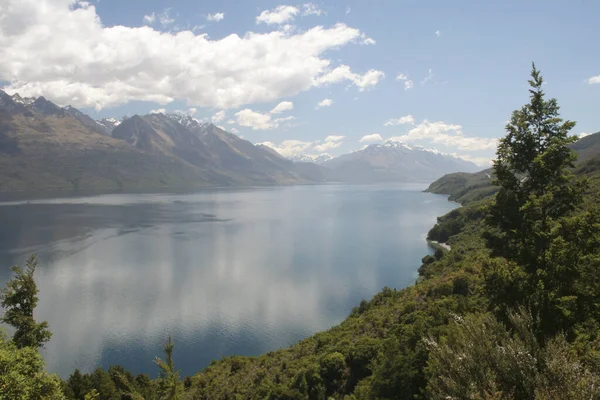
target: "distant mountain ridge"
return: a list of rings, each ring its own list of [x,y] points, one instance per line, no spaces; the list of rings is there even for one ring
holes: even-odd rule
[[[383,144],[372,144],[361,150],[332,159],[322,164],[331,170],[333,179],[346,182],[357,183],[377,182],[381,183],[390,182],[431,182],[447,173],[460,171],[467,172],[474,172],[480,169],[473,163],[432,149],[428,149],[418,146],[410,146],[403,142],[397,141],[388,141]]]
[[[121,118],[107,118],[97,121],[72,106],[61,107],[44,98],[24,98],[15,93],[12,97],[0,90],[0,190],[95,189],[107,189],[198,186],[211,185],[266,185],[332,182],[365,183],[431,181],[448,172],[477,170],[474,164],[436,151],[394,142],[370,146],[360,151],[334,158],[327,154],[315,156],[297,156],[289,160],[265,145],[251,143],[210,123],[203,123],[188,115],[156,113]]]

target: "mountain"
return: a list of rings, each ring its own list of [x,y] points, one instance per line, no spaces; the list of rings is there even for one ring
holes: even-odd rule
[[[29,190],[103,189],[110,190],[126,188],[183,187],[213,184],[202,170],[176,157],[165,154],[154,154],[140,150],[123,141],[94,132],[67,111],[43,98],[27,103],[15,102],[12,97],[0,90],[0,191]]]
[[[580,139],[571,145],[569,146],[578,153],[578,158],[577,162],[580,163],[587,161],[592,158],[600,154],[600,132],[596,132],[598,133],[591,134]]]
[[[402,142],[394,141],[387,141],[386,143],[370,145],[364,149],[326,161],[322,165],[330,170],[332,180],[354,183],[397,182],[431,182],[449,172],[473,172],[479,169],[475,164],[450,155],[443,154],[437,151],[416,146],[412,147]]]
[[[289,159],[296,162],[302,162],[306,163],[307,162],[319,164],[322,164],[335,158],[328,154],[322,154],[318,155],[295,155],[287,158]]]
[[[114,118],[105,118],[99,121],[95,121],[102,126],[109,136],[111,135],[113,130],[122,122],[122,120],[118,120]]]
[[[87,115],[73,107],[69,105],[64,108],[64,111],[73,117],[78,120],[86,127],[94,132],[104,135],[110,136],[112,130],[110,130],[104,125],[93,119]]]

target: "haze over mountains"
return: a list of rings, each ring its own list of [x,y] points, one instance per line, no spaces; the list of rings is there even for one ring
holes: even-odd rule
[[[43,98],[23,98],[17,94],[11,96],[0,90],[0,190],[105,189],[168,187],[188,187],[212,185],[263,185],[329,182],[368,183],[395,182],[430,182],[450,172],[472,172],[478,170],[476,164],[429,149],[409,146],[400,142],[389,142],[379,145],[371,145],[361,150],[335,158],[324,155],[316,158],[299,156],[290,161],[269,147],[252,143],[209,123],[203,123],[187,115],[165,114],[134,115],[120,120],[109,118],[97,121],[71,106],[61,107]]]

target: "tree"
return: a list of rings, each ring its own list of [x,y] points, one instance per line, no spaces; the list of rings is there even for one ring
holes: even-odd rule
[[[34,400],[49,399],[56,400],[64,398],[61,388],[61,381],[57,376],[48,374],[44,371],[44,361],[36,348],[28,347],[18,348],[14,342],[7,339],[2,331],[0,331],[0,400]]]
[[[35,308],[38,302],[38,289],[34,279],[34,273],[38,263],[36,256],[31,256],[26,263],[25,270],[18,266],[10,267],[15,274],[15,277],[7,283],[6,288],[0,290],[0,304],[5,309],[5,313],[0,321],[13,326],[16,330],[13,337],[14,342],[18,348],[29,347],[37,348],[43,346],[51,337],[47,322],[36,323],[33,314]]]
[[[575,178],[571,170],[577,157],[568,145],[576,140],[576,136],[569,136],[569,131],[575,126],[574,122],[562,120],[559,116],[559,108],[556,99],[546,100],[542,87],[544,83],[541,74],[533,64],[530,83],[530,102],[512,113],[511,121],[506,125],[507,135],[500,140],[494,165],[495,183],[500,189],[489,211],[488,223],[492,228],[487,237],[493,255],[503,257],[507,262],[492,262],[486,272],[487,287],[493,302],[506,318],[506,309],[519,304],[526,304],[540,320],[539,333],[550,334],[571,328],[573,322],[572,315],[577,307],[577,284],[581,277],[578,261],[580,252],[566,251],[569,244],[562,235],[568,219],[578,207],[582,205],[586,182]]]
[[[160,370],[160,373],[158,385],[158,393],[160,399],[171,400],[178,400],[182,398],[182,388],[179,381],[179,372],[175,368],[172,356],[174,348],[174,343],[170,336],[164,347],[164,352],[167,360],[163,360],[157,357],[155,361]]]

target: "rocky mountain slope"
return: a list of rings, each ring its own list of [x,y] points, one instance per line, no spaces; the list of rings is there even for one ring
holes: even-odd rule
[[[136,115],[122,120],[110,119],[96,121],[73,107],[60,107],[42,97],[35,99],[24,99],[17,95],[12,96],[0,91],[0,191],[23,190],[65,190],[173,187],[190,187],[206,185],[251,185],[316,182],[324,179],[321,170],[296,164],[263,146],[258,146],[209,124],[201,124],[187,116],[155,114],[142,116]]]

